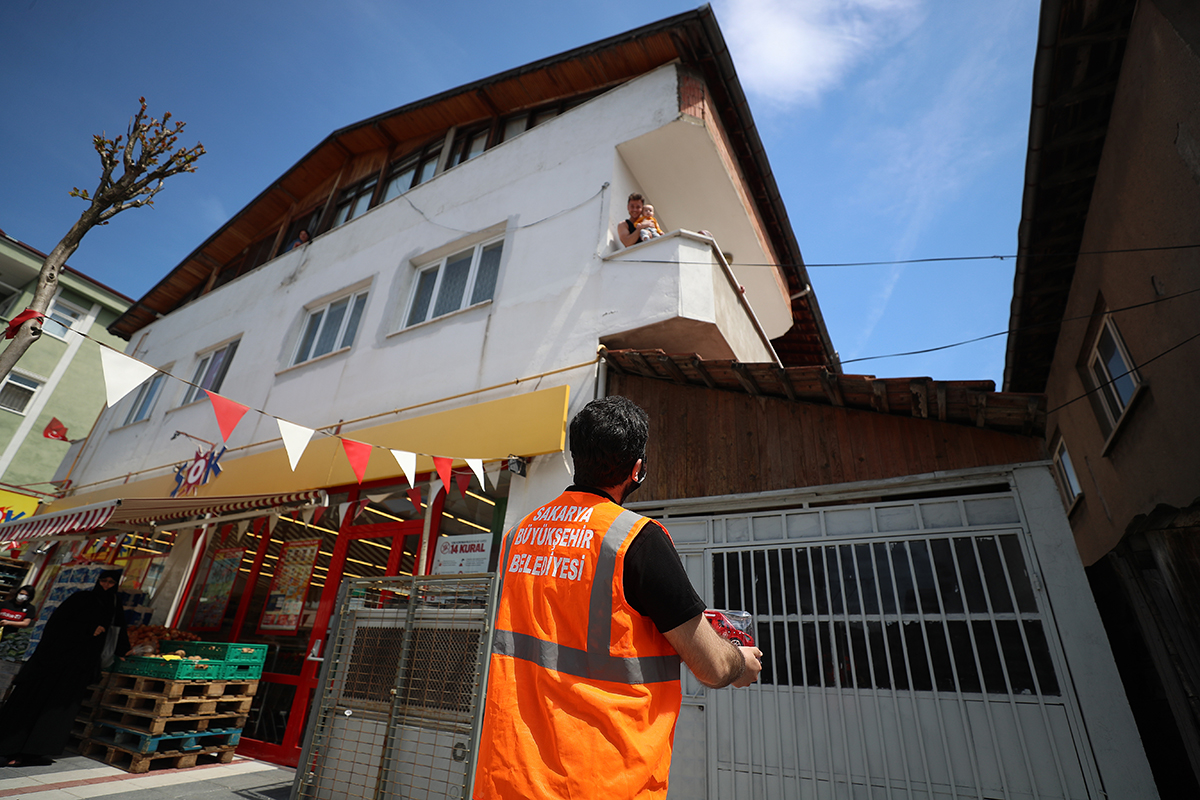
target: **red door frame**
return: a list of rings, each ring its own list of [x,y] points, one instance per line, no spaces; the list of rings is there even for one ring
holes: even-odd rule
[[[312,655],[315,645],[323,658],[329,621],[334,610],[350,544],[358,539],[393,537],[393,544],[387,567],[387,574],[397,574],[405,539],[410,536],[422,536],[424,520],[361,525],[352,525],[352,520],[343,519],[337,535],[306,651]],[[312,695],[317,687],[321,660],[306,659],[300,675],[263,672],[262,681],[296,687],[282,743],[276,744],[242,736],[238,748],[239,754],[291,767],[297,767],[301,754],[301,747]],[[263,537],[246,587],[250,587],[257,578],[266,548],[267,536]],[[443,492],[433,507],[431,541],[437,538]],[[238,635],[245,617],[250,592],[245,591],[233,633]]]

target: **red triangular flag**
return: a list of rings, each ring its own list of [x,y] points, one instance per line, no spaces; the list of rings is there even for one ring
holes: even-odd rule
[[[422,501],[421,492],[419,488],[414,487],[407,490],[407,495],[418,512],[421,512],[423,508]]]
[[[50,421],[43,431],[43,436],[46,438],[64,441],[68,441],[66,426],[54,416]]]
[[[469,471],[465,473],[457,473],[454,477],[461,494],[462,494],[465,499],[467,490],[469,486],[472,475]]]
[[[448,495],[451,482],[451,467],[453,459],[445,457],[432,456],[436,471],[441,479],[445,489]]]
[[[342,443],[344,451],[359,483],[362,484],[371,453],[372,445],[343,438]]]
[[[315,525],[319,524],[327,508],[324,506],[317,506],[314,510],[313,517],[311,521],[311,525]]]
[[[213,409],[216,416],[223,440],[227,442],[234,429],[248,410],[247,406],[242,405],[209,390],[205,390],[212,403]]]

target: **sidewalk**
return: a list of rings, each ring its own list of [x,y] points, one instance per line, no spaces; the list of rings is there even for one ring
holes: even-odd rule
[[[27,798],[31,800],[77,800],[81,798],[104,797],[110,800],[247,800],[289,800],[294,770],[238,756],[230,764],[216,764],[184,769],[161,770],[139,775],[133,775],[82,756],[64,755],[51,765],[42,767],[0,768],[0,800],[11,798]]]

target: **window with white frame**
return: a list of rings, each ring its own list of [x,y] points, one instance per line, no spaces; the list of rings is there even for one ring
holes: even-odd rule
[[[466,307],[492,300],[496,284],[503,245],[503,240],[479,244],[421,268],[417,276],[405,319],[406,328]]]
[[[86,316],[86,310],[58,296],[52,302],[43,324],[43,330],[58,338],[65,338],[68,330],[77,322]]]
[[[309,311],[298,345],[291,364],[296,365],[319,357],[335,351],[348,348],[352,345],[361,320],[368,292],[364,291],[342,297]]]
[[[10,373],[0,385],[0,408],[1,408],[23,415],[42,383],[20,374]]]
[[[218,392],[238,347],[238,341],[234,341],[203,355],[199,362],[191,380],[192,385],[188,388],[181,405],[186,405],[204,397],[203,390]]]
[[[151,413],[167,376],[164,372],[159,372],[149,380],[142,383],[126,416],[123,425],[129,425],[147,419]]]
[[[1080,495],[1082,491],[1069,454],[1064,441],[1060,439],[1055,447],[1053,459],[1055,474],[1066,506],[1069,510]]]
[[[1126,411],[1141,381],[1111,318],[1105,317],[1088,360],[1089,376],[1100,398],[1100,405],[1106,415],[1109,431],[1113,430]]]

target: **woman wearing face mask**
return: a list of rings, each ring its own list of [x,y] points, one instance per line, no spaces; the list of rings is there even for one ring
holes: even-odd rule
[[[24,585],[15,590],[10,596],[0,603],[0,697],[4,696],[23,662],[34,622],[35,610],[33,602],[35,591],[33,585]]]
[[[130,648],[124,630],[123,610],[118,602],[116,589],[121,570],[102,571],[94,588],[77,592],[66,599],[48,619],[37,647],[15,679],[11,695],[0,710],[0,755],[0,766],[18,766],[49,763],[52,758],[61,754],[67,743],[71,727],[88,685],[100,678],[101,656],[110,629],[118,632],[116,654],[123,657]]]

